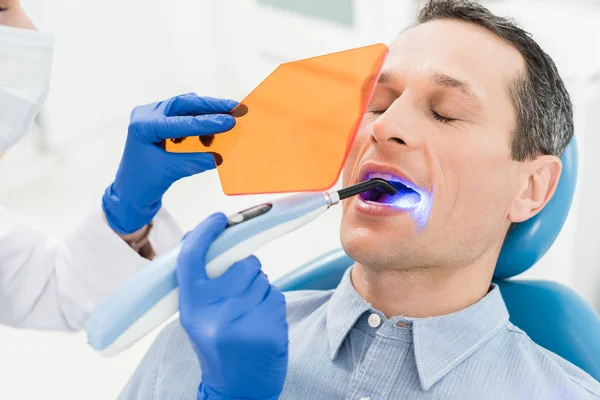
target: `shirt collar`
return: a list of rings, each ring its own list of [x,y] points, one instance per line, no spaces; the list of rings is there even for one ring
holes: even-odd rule
[[[352,269],[351,267],[345,271],[341,281],[329,301],[327,310],[326,325],[327,333],[330,349],[330,354],[332,361],[335,360],[344,340],[350,331],[362,314],[371,309],[371,307],[355,290],[351,281],[350,273]]]
[[[507,323],[509,315],[497,285],[492,284],[491,289],[484,298],[467,308],[454,313],[436,317],[420,318],[393,317],[393,320],[401,321],[408,325],[412,331],[412,337],[416,364],[422,389],[427,390],[454,368],[477,350],[500,330]],[[327,332],[332,362],[336,358],[343,342],[362,314],[373,309],[354,289],[350,276],[351,268],[348,268],[329,302],[327,312]]]

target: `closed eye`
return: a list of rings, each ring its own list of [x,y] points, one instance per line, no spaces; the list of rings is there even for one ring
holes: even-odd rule
[[[431,112],[434,118],[439,121],[443,123],[449,123],[457,120],[455,119],[447,117],[446,117],[440,114],[433,110],[431,110]]]
[[[456,121],[456,119],[444,116],[440,114],[433,110],[431,110],[432,116],[437,120],[444,123],[449,123],[455,121]],[[381,110],[370,110],[369,112],[376,115],[380,115],[384,113],[388,109],[383,109]]]

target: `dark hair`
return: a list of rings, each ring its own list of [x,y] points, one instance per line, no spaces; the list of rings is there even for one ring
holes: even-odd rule
[[[561,156],[565,148],[573,136],[573,115],[570,97],[553,61],[532,38],[530,34],[517,26],[513,21],[493,14],[487,9],[474,1],[460,0],[428,0],[419,11],[418,24],[441,19],[453,19],[475,24],[485,28],[514,46],[524,58],[526,67],[514,80],[508,89],[516,110],[516,122],[511,148],[513,159],[519,161],[532,159],[541,154]]]

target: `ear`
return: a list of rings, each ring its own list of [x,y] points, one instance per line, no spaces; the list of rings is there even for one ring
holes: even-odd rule
[[[516,223],[522,222],[536,215],[548,202],[552,197],[556,189],[562,170],[562,163],[558,157],[550,155],[542,155],[531,161],[524,162],[521,176],[522,182],[520,185],[519,191],[509,210],[508,218],[511,222]]]

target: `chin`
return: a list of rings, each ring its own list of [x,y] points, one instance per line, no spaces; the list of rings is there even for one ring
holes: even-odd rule
[[[364,212],[359,206],[359,200],[345,204],[343,212],[340,233],[340,240],[346,254],[358,263],[375,267],[379,266],[383,268],[397,266],[404,263],[408,259],[407,255],[414,253],[410,248],[416,248],[421,241],[423,232],[418,226],[411,213],[394,210],[384,210],[389,214]]]
[[[401,254],[406,251],[407,238],[402,239],[401,234],[389,232],[385,233],[381,232],[365,227],[348,226],[342,223],[340,238],[342,246],[346,254],[356,262],[362,265],[377,268],[389,268],[400,264]]]

